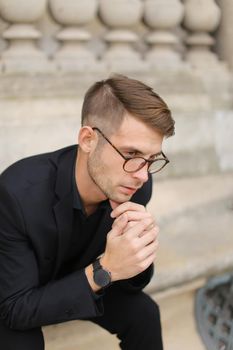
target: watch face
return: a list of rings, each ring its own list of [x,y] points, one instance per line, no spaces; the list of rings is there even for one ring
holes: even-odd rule
[[[108,272],[103,269],[99,269],[95,271],[94,276],[94,282],[101,287],[105,287],[109,285],[111,282],[111,278]]]

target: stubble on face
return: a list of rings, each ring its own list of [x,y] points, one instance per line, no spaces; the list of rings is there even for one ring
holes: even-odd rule
[[[119,184],[115,176],[116,171],[113,167],[106,164],[103,158],[102,151],[102,147],[97,146],[94,152],[89,158],[87,162],[87,166],[88,174],[91,180],[97,187],[100,192],[106,197],[101,200],[108,199],[121,203],[128,201],[132,197],[131,195],[121,194],[118,192],[118,188]]]

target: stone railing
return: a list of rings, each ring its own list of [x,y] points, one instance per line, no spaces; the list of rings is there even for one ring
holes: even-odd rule
[[[229,11],[233,11],[233,1],[222,0],[218,2],[220,6],[213,0],[98,0],[0,0],[0,73],[5,74],[11,73],[50,72],[62,71],[66,72],[119,71],[150,72],[154,69],[184,69],[188,67],[195,68],[222,68],[223,64],[218,58],[225,59],[229,66],[233,66],[232,58],[233,45],[230,35],[225,35],[230,29],[233,34],[233,26],[231,22],[231,16],[226,17]],[[221,27],[221,9],[228,22]],[[225,47],[220,39],[225,36]],[[220,26],[219,36],[214,32]],[[222,44],[216,45],[216,36]]]

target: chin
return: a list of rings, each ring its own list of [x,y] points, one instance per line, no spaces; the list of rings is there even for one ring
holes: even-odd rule
[[[115,199],[116,200],[112,199],[115,201],[119,203],[123,203],[131,200],[132,196],[126,195],[118,195],[120,196],[116,196]]]

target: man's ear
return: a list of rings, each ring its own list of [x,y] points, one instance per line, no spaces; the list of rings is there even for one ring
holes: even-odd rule
[[[82,151],[86,153],[90,153],[96,146],[97,142],[97,138],[96,134],[91,127],[87,126],[85,126],[80,129],[78,137],[78,142],[79,146],[82,150]]]

